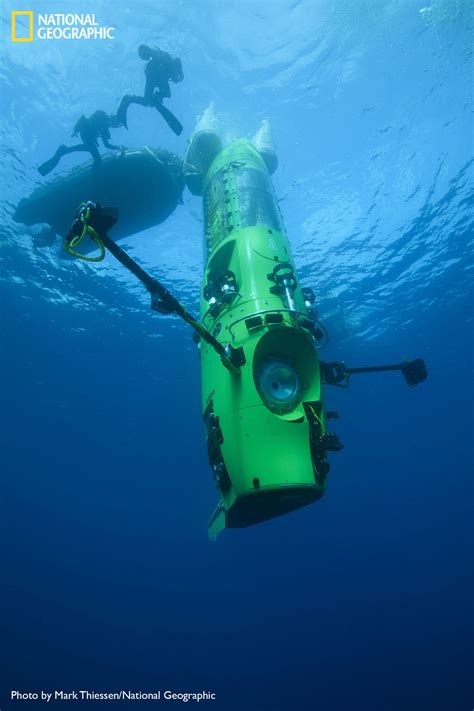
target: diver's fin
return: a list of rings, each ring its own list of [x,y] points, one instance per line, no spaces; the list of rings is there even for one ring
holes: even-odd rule
[[[162,116],[168,125],[175,134],[179,136],[183,130],[183,126],[174,114],[160,103],[156,103],[155,107]]]
[[[225,510],[220,503],[216,509],[210,519],[208,525],[208,533],[210,541],[215,541],[219,533],[225,529]]]
[[[129,95],[123,97],[116,113],[116,118],[119,124],[123,126],[128,130],[127,119],[127,111],[129,106],[131,102]]]
[[[56,151],[53,157],[49,160],[45,162],[38,167],[38,172],[43,176],[44,176],[51,172],[58,164],[60,160],[63,155],[62,146]]]

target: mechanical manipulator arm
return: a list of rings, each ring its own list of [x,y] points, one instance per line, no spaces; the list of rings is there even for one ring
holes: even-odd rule
[[[422,382],[427,378],[428,372],[424,360],[420,358],[409,361],[404,361],[398,364],[390,365],[383,365],[354,368],[348,368],[344,362],[320,362],[322,378],[325,384],[341,387],[348,387],[350,376],[354,374],[394,371],[401,371],[409,387],[413,387]]]

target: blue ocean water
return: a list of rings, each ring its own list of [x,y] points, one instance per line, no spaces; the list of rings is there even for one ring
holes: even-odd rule
[[[1,244],[2,401],[0,709],[42,709],[42,702],[10,700],[10,690],[214,691],[218,699],[206,706],[222,710],[295,711],[461,711],[472,707],[472,427],[472,246],[473,219],[471,106],[472,20],[469,0],[296,0],[136,2],[131,7],[108,0],[73,0],[68,4],[34,0],[25,7],[8,2],[0,8],[2,197]],[[420,356],[428,361],[429,380],[411,391],[396,374],[354,377],[349,391],[327,390],[328,406],[342,413],[336,429],[346,448],[333,456],[328,491],[315,505],[256,527],[224,533],[215,545],[208,543],[206,525],[217,500],[207,461],[201,415],[198,356],[187,327],[149,311],[146,293],[110,259],[93,267],[62,258],[62,241],[39,227],[27,228],[11,220],[18,201],[43,182],[35,168],[68,139],[79,113],[115,109],[122,94],[143,90],[143,68],[135,49],[143,42],[158,45],[182,58],[185,77],[167,104],[185,125],[182,137],[174,136],[155,112],[138,107],[130,111],[129,130],[114,131],[113,139],[128,146],[157,145],[183,154],[196,118],[212,100],[230,136],[252,136],[263,117],[271,120],[281,164],[273,180],[300,275],[316,291],[319,313],[332,338],[320,356],[356,366]],[[201,201],[188,193],[167,222],[121,243],[138,261],[175,291],[196,314],[202,262]],[[11,43],[10,10],[94,12],[102,22],[117,27],[114,41]],[[87,702],[89,708],[146,708],[147,702]],[[67,156],[56,173],[65,173],[85,157]]]

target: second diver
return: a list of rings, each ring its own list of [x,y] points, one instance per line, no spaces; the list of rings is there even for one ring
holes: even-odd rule
[[[71,135],[75,138],[79,133],[82,143],[71,146],[60,145],[53,157],[38,167],[40,174],[44,176],[53,170],[58,164],[62,157],[70,153],[77,152],[90,152],[94,161],[94,166],[97,170],[101,163],[101,157],[98,148],[98,140],[100,137],[105,147],[114,150],[122,150],[123,146],[117,146],[110,143],[110,133],[109,129],[118,127],[115,117],[110,117],[103,111],[97,110],[89,117],[82,115],[77,122]]]

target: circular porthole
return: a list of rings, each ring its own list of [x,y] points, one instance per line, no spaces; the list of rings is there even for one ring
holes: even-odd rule
[[[271,358],[263,360],[257,378],[257,387],[264,403],[271,409],[279,413],[287,412],[293,409],[297,405],[300,398],[301,390],[300,381],[296,370],[292,363],[284,360]]]

